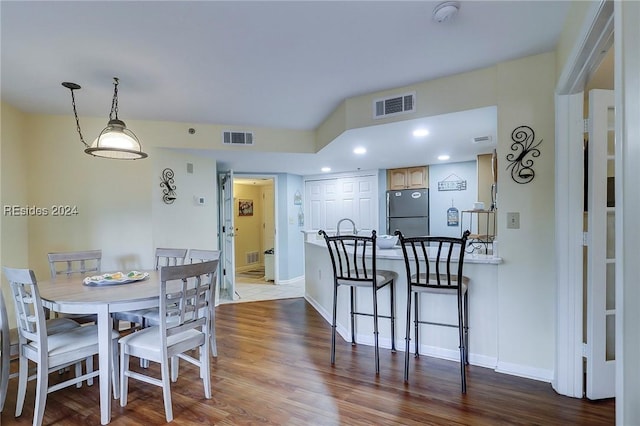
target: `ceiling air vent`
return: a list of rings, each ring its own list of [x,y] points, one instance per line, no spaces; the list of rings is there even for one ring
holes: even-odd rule
[[[373,117],[374,119],[392,116],[397,114],[410,113],[415,111],[415,92],[411,93],[407,93],[402,95],[395,95],[391,97],[373,100]]]
[[[223,131],[223,144],[238,145],[253,145],[253,140],[254,140],[252,132],[241,132]]]
[[[479,136],[481,137],[476,137],[472,138],[472,143],[476,143],[474,144],[480,143],[484,143],[493,141],[491,136]]]

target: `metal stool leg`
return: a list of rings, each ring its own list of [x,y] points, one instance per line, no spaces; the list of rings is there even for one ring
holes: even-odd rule
[[[376,374],[379,374],[379,343],[378,320],[377,295],[378,287],[374,282],[373,289],[373,309],[374,331],[374,358]]]
[[[337,282],[334,282],[333,308],[332,320],[332,324],[331,326],[332,330],[331,343],[331,365],[335,365],[335,356],[336,334],[337,310],[337,294],[338,286]]]
[[[355,336],[355,287],[351,286],[353,287],[350,287],[350,306],[351,314],[350,312],[351,329],[351,333],[352,345],[356,345]]]
[[[391,349],[394,354],[396,352],[395,333],[395,318],[396,314],[395,309],[395,279],[390,282],[390,296],[391,310],[390,308],[391,316]]]
[[[405,340],[405,352],[404,375],[404,381],[408,383],[409,365],[410,342],[411,318],[411,286],[408,282],[407,303],[406,315]]]
[[[419,294],[420,293],[416,292],[414,293],[415,299],[415,307],[414,305],[415,315],[414,323],[415,329],[415,333],[414,337],[415,341],[415,358],[419,358]]]

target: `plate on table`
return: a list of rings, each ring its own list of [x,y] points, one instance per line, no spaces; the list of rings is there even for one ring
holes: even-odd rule
[[[90,286],[117,285],[130,283],[146,279],[149,275],[147,272],[131,271],[127,273],[118,272],[108,273],[101,275],[86,277],[83,281],[84,284]]]

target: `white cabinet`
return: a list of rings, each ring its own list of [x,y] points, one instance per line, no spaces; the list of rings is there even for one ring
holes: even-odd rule
[[[358,230],[365,230],[378,229],[378,205],[379,199],[377,174],[373,173],[356,176],[344,176],[314,180],[310,179],[305,182],[305,208],[308,228],[312,230],[322,229],[327,231],[335,232],[337,223],[341,218],[350,218],[354,221]]]

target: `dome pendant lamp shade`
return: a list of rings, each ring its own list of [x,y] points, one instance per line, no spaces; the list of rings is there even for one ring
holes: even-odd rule
[[[72,104],[78,132],[81,142],[86,146],[85,153],[99,157],[115,159],[133,160],[146,158],[148,155],[142,151],[142,146],[135,134],[127,128],[124,122],[118,118],[118,87],[119,79],[114,77],[114,93],[111,110],[109,117],[109,122],[90,146],[84,140],[81,131],[75,103],[74,90],[82,88],[75,83],[63,82],[62,85],[71,90]]]

